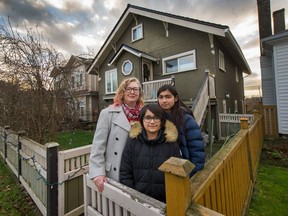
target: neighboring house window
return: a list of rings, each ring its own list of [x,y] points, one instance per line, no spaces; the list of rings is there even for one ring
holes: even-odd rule
[[[132,42],[136,41],[143,38],[143,25],[141,24],[138,25],[132,28],[132,32],[131,30],[132,36]]]
[[[128,61],[124,61],[124,63],[122,65],[122,73],[127,76],[128,75],[130,75],[133,69],[133,65],[131,61],[127,60]]]
[[[224,98],[223,103],[223,113],[227,113],[227,111],[226,100]]]
[[[239,82],[239,78],[238,67],[236,65],[235,70],[235,74],[236,82]]]
[[[80,100],[79,103],[79,112],[80,116],[84,116],[84,111],[85,105],[83,100]]]
[[[83,85],[83,74],[81,74],[83,73],[79,74],[79,86],[82,87]]]
[[[75,88],[75,78],[76,77],[72,76],[72,81],[71,79],[72,83],[72,88]]]
[[[234,113],[238,113],[238,104],[237,100],[234,100]]]
[[[196,69],[196,54],[195,50],[192,50],[190,51],[178,54],[173,56],[167,57],[162,59],[163,70],[163,74],[169,74],[174,73],[187,71],[191,70]]]
[[[83,78],[83,74],[81,73],[75,73],[72,77],[72,87],[74,88],[83,87],[84,82]]]
[[[106,71],[105,74],[105,88],[106,94],[115,93],[118,87],[117,80],[117,69],[111,69],[113,70]]]
[[[219,68],[223,70],[224,72],[225,70],[225,60],[223,52],[220,50],[219,51]]]

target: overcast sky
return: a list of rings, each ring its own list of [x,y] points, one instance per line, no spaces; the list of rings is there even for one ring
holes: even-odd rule
[[[253,72],[256,76],[260,74],[259,56],[260,56],[258,32],[257,0],[129,0],[28,0],[0,0],[0,17],[5,19],[9,16],[13,26],[17,25],[19,30],[25,27],[33,27],[37,26],[42,31],[45,38],[59,51],[69,58],[71,54],[78,55],[88,51],[88,47],[96,54],[129,3],[135,5],[178,15],[229,26],[232,33],[239,44]],[[276,10],[285,8],[286,28],[288,24],[288,0],[271,0],[271,13]]]

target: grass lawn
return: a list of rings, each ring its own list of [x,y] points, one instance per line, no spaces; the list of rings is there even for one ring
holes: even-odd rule
[[[72,130],[74,131],[59,132],[56,137],[56,142],[59,143],[60,147],[59,146],[60,150],[65,150],[74,148],[91,144],[93,139],[94,131],[84,130]]]
[[[256,184],[254,190],[249,211],[249,215],[254,216],[259,216],[257,215],[266,216],[275,216],[273,215],[281,216],[288,215],[288,204],[287,206],[288,200],[288,168],[282,167],[273,166],[264,164],[260,165],[257,176]]]
[[[38,216],[42,215],[39,211],[30,197],[26,192],[25,189],[18,184],[16,179],[13,179],[14,175],[10,171],[8,166],[6,165],[1,156],[0,161],[0,215],[4,215],[23,216],[21,215],[30,216]]]

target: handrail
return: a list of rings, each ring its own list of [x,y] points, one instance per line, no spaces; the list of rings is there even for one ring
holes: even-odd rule
[[[85,215],[106,215],[110,212],[115,212],[108,215],[119,215],[117,214],[123,212],[124,215],[151,216],[164,216],[166,211],[166,204],[159,201],[137,191],[113,180],[108,178],[108,183],[104,183],[104,189],[102,193],[99,193],[97,188],[92,180],[89,180],[88,175],[83,175],[84,181],[84,207]]]
[[[207,76],[202,84],[202,85],[197,95],[196,99],[193,103],[192,109],[196,122],[200,125],[204,114],[209,101],[208,84],[208,76]]]

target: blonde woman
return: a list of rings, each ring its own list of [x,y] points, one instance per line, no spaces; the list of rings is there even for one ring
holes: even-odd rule
[[[119,181],[119,169],[123,150],[125,146],[131,127],[131,123],[134,121],[139,121],[139,117],[140,111],[144,104],[143,95],[141,85],[138,79],[134,77],[128,78],[122,81],[117,90],[114,99],[114,103],[107,108],[103,109],[100,114],[94,136],[91,151],[89,165],[89,176],[94,182],[100,192],[103,191],[104,182],[107,182],[106,177]]]

